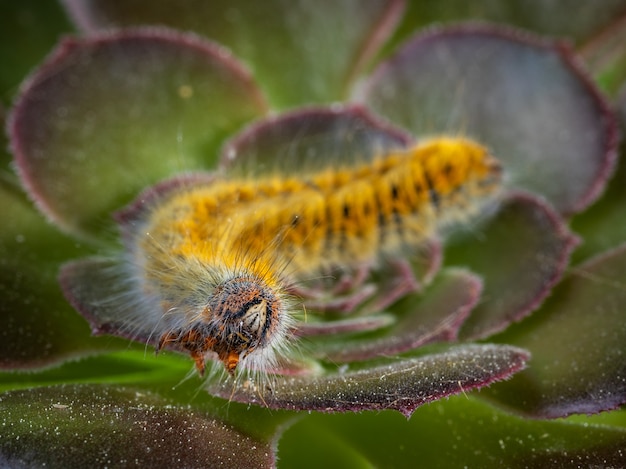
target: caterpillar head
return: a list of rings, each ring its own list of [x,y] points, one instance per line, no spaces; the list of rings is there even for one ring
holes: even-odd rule
[[[185,327],[165,333],[160,339],[158,349],[166,345],[185,350],[190,353],[200,374],[204,373],[207,352],[214,352],[230,374],[234,375],[239,363],[249,355],[271,351],[272,347],[283,339],[287,329],[285,324],[287,320],[281,296],[258,278],[250,276],[239,276],[227,280],[216,287],[213,293],[208,299],[206,306],[197,319]]]

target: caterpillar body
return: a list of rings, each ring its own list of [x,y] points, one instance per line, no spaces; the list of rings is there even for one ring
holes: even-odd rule
[[[121,214],[134,227],[127,237],[132,268],[143,292],[158,300],[155,304],[161,317],[158,347],[172,347],[190,353],[200,374],[204,372],[206,359],[212,356],[220,360],[231,375],[241,366],[253,369],[269,369],[290,342],[295,301],[288,286],[336,267],[355,267],[375,264],[377,259],[403,255],[438,235],[444,227],[466,220],[496,198],[501,186],[502,172],[499,162],[481,145],[468,139],[441,137],[419,144],[411,148],[386,152],[363,163],[324,169],[303,176],[277,173],[261,177],[220,177],[208,182],[183,184],[168,190],[152,202],[138,201]]]

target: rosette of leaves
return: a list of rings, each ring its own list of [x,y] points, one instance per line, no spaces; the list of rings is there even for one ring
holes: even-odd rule
[[[0,189],[2,200],[0,361],[2,368],[0,462],[8,467],[161,466],[363,466],[492,467],[566,467],[598,464],[620,466],[626,458],[626,416],[620,408],[626,400],[626,278],[625,167],[619,161],[619,122],[626,115],[624,26],[625,2],[607,0],[588,5],[505,2],[446,2],[445,6],[396,1],[338,2],[73,1],[1,3],[1,117],[8,129]],[[80,306],[115,291],[105,272],[119,247],[118,229],[112,215],[147,188],[182,173],[217,173],[285,164],[297,172],[321,156],[343,160],[436,135],[466,135],[490,147],[506,169],[506,190],[498,212],[481,224],[463,227],[442,245],[434,242],[412,266],[419,289],[404,293],[383,309],[375,307],[394,288],[385,272],[373,272],[365,282],[323,302],[342,314],[311,310],[307,322],[298,325],[303,359],[273,379],[273,392],[262,394],[225,380],[206,383],[191,374],[189,358],[171,352],[154,357],[149,347],[121,335],[115,310]]]

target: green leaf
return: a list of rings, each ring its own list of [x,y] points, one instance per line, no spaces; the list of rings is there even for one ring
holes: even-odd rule
[[[613,114],[580,67],[578,61],[566,47],[523,32],[490,25],[461,25],[447,29],[433,30],[417,36],[402,46],[394,56],[378,66],[364,87],[362,99],[376,111],[408,129],[415,135],[425,137],[442,133],[465,134],[490,147],[495,157],[502,161],[510,187],[524,189],[544,196],[562,213],[580,212],[599,196],[612,170],[617,148],[617,129]]]
[[[467,340],[487,337],[504,329],[512,323],[526,317],[540,304],[563,274],[571,252],[577,241],[556,212],[542,200],[529,194],[512,194],[504,200],[498,213],[476,234],[468,233],[464,240],[449,247],[445,252],[449,264],[466,266],[483,277],[484,289],[481,300],[461,329],[461,337]]]
[[[572,270],[566,279],[557,287],[542,309],[526,321],[502,336],[501,340],[529,349],[533,356],[528,368],[510,381],[494,389],[492,394],[494,398],[521,413],[535,417],[550,418],[565,416],[574,413],[593,413],[614,409],[626,402],[626,323],[624,319],[624,306],[626,302],[626,244],[598,256]]]
[[[70,468],[139,466],[144,467],[272,467],[276,461],[270,444],[243,434],[225,423],[201,412],[178,407],[159,397],[137,390],[96,386],[60,386],[8,392],[0,395],[0,409],[2,432],[0,440],[0,464],[7,467],[34,467],[38,466]]]
[[[110,212],[127,202],[146,186],[178,172],[211,167],[217,159],[217,149],[224,138],[244,123],[266,111],[264,99],[246,71],[222,48],[193,36],[160,28],[104,35],[89,39],[66,39],[26,83],[13,111],[10,127],[11,143],[23,181],[41,209],[62,228],[77,235],[103,238],[103,227],[110,227]]]
[[[364,2],[357,0],[326,0],[313,2],[285,0],[247,1],[164,0],[148,3],[141,0],[105,1],[93,0],[89,2],[66,0],[66,5],[78,24],[87,31],[114,27],[153,24],[163,24],[183,30],[191,30],[224,44],[251,66],[255,75],[275,107],[284,108],[309,103],[327,103],[344,99],[355,81],[393,30],[403,10],[404,3],[400,0],[376,0]]]
[[[272,408],[295,410],[315,410],[325,412],[354,412],[368,410],[394,409],[409,417],[419,406],[447,396],[488,385],[495,381],[505,379],[523,368],[529,356],[524,350],[506,346],[486,345],[459,346],[442,353],[413,358],[391,360],[388,364],[368,367],[353,371],[342,370],[322,376],[277,377],[268,381],[268,387],[246,386],[233,387],[229,382],[209,382],[207,388],[211,394],[246,403],[254,403]]]
[[[626,412],[617,412],[616,417],[622,426],[611,427],[588,418],[576,421],[544,421],[528,420],[508,414],[473,397],[456,396],[417,409],[409,421],[394,412],[365,412],[360,414],[310,415],[288,429],[280,440],[278,448],[278,467],[316,468],[321,467],[384,467],[405,468],[424,467],[435,469],[462,468],[549,468],[592,467],[619,467],[623,465],[626,442]]]

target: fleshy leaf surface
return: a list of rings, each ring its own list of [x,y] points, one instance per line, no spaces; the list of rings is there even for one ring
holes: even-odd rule
[[[610,176],[616,155],[617,131],[613,115],[566,46],[545,41],[522,32],[491,26],[464,25],[454,28],[435,30],[418,36],[408,42],[391,58],[379,65],[361,91],[359,99],[364,101],[376,111],[410,130],[416,136],[463,133],[486,144],[503,163],[511,187],[525,189],[544,195],[562,213],[578,212],[587,206],[602,192],[606,179]]]
[[[606,192],[602,198],[586,211],[573,218],[571,228],[582,236],[584,242],[574,254],[574,260],[579,262],[619,245],[626,239],[626,225],[623,221],[626,213],[626,192],[624,188],[626,184],[626,148],[622,142],[621,149],[621,157],[618,162],[616,173],[610,182]],[[622,124],[622,129],[626,129],[626,84],[616,103],[616,107]]]
[[[612,425],[604,419],[585,417],[578,421],[564,420],[531,420],[508,413],[473,396],[459,395],[418,408],[409,420],[394,412],[371,412],[356,414],[308,415],[288,429],[279,441],[278,452],[279,467],[296,467],[306,469],[325,467],[383,467],[406,468],[425,467],[434,469],[467,468],[497,469],[504,468],[520,469],[622,467],[626,454],[625,411],[614,412],[616,423]]]
[[[504,2],[497,0],[484,0],[480,2],[469,2],[462,0],[449,0],[445,2],[408,2],[406,12],[393,40],[399,41],[413,34],[416,29],[426,27],[436,22],[441,23],[456,22],[470,19],[512,25],[545,35],[558,38],[567,37],[582,45],[599,37],[612,27],[624,13],[624,4],[622,0],[597,0],[592,3],[580,2],[573,4],[568,0],[555,0],[548,2],[541,0],[511,0]]]
[[[222,150],[219,167],[234,174],[285,173],[305,174],[309,171],[317,171],[366,162],[381,154],[386,150],[404,148],[410,143],[411,138],[406,132],[383,122],[364,108],[356,106],[334,106],[299,109],[256,122],[227,143]]]
[[[542,200],[528,194],[512,193],[505,197],[497,214],[475,233],[470,226],[463,240],[451,244],[446,250],[447,264],[466,266],[483,277],[484,288],[480,304],[475,308],[461,329],[460,337],[465,340],[483,338],[505,329],[510,323],[521,320],[537,307],[549,293],[554,284],[560,279],[567,265],[571,251],[577,243],[577,238],[571,233],[558,214]]]
[[[594,413],[615,408],[626,403],[626,324],[624,320],[624,307],[626,300],[626,244],[573,269],[566,279],[555,289],[552,296],[541,311],[503,336],[503,340],[529,349],[533,355],[529,368],[509,383],[503,383],[492,395],[500,401],[522,413],[537,417],[550,418],[560,417],[575,413]]]
[[[36,467],[45,466],[70,468],[89,467],[123,467],[131,465],[142,467],[274,467],[275,457],[269,443],[245,435],[227,424],[196,411],[177,407],[158,397],[129,389],[86,385],[82,386],[61,386],[8,392],[0,395],[0,404],[3,433],[0,439],[0,464],[4,467]]]
[[[235,388],[229,382],[209,382],[208,387],[209,393],[239,402],[253,403],[272,408],[296,410],[313,410],[325,412],[339,412],[394,409],[408,417],[421,405],[454,394],[461,393],[507,378],[524,367],[529,357],[528,352],[515,347],[491,345],[464,345],[446,352],[411,359],[400,359],[390,364],[374,366],[359,370],[336,373],[318,377],[277,377],[273,379],[269,390],[258,390],[253,387],[239,386]]]
[[[317,102],[331,102],[345,99],[350,87],[394,29],[404,8],[403,0],[379,0],[369,1],[349,0],[338,3],[332,0],[324,0],[313,3],[305,1],[273,0],[261,3],[245,2],[192,0],[183,3],[172,0],[148,4],[139,0],[111,1],[82,1],[66,0],[65,4],[79,26],[88,31],[113,27],[152,24],[162,24],[185,30],[192,30],[225,45],[250,65],[275,107],[282,108]]]
[[[482,285],[478,277],[468,272],[459,270],[448,270],[440,274],[432,285],[422,294],[410,294],[388,309],[392,312],[398,314],[400,318],[383,337],[367,338],[325,346],[320,353],[324,358],[337,363],[371,359],[383,356],[391,356],[409,351],[425,344],[438,341],[450,341],[456,339],[459,328],[479,299]]]
[[[129,298],[125,288],[125,279],[119,275],[119,264],[114,260],[96,257],[90,257],[67,263],[61,267],[59,278],[59,282],[65,296],[72,306],[84,316],[90,324],[92,333],[96,335],[108,334],[117,335],[151,345],[157,345],[157,337],[153,337],[152,333],[159,322],[161,316],[157,314],[136,319],[137,323],[131,322],[135,316],[130,313],[134,303],[141,300]]]
[[[388,314],[376,314],[378,315],[360,316],[353,317],[338,320],[321,322],[308,322],[298,323],[294,333],[299,336],[306,337],[335,334],[352,334],[381,329],[397,322],[395,316]]]
[[[163,29],[153,29],[114,33],[87,39],[65,39],[24,85],[13,112],[10,125],[11,142],[22,178],[31,195],[46,215],[67,231],[88,236],[102,233],[111,211],[126,202],[147,185],[175,173],[212,165],[224,137],[249,120],[266,112],[264,99],[246,71],[222,48],[193,36]]]

